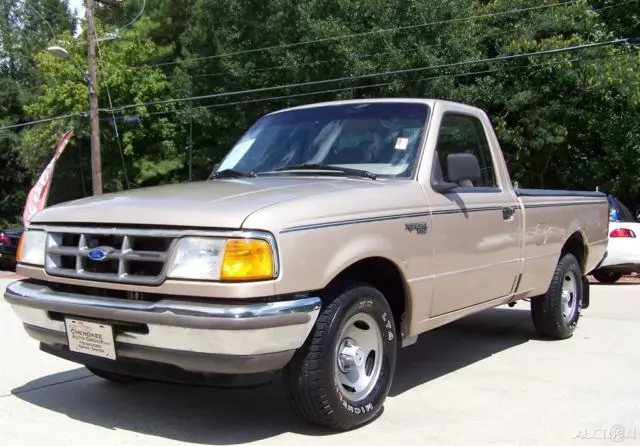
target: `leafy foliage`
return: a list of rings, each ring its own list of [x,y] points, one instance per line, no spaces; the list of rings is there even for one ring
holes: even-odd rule
[[[71,16],[67,3],[57,0],[32,0],[28,2],[21,2],[17,0],[4,0],[0,5],[0,127],[28,121],[29,118],[22,105],[37,101],[42,86],[37,76],[40,70],[34,59],[35,54],[39,53],[49,40],[59,34],[73,30],[75,26],[75,19]],[[0,178],[0,227],[16,223],[21,212],[32,177],[22,161],[20,150],[24,134],[19,127],[0,132],[0,164],[2,171]]]
[[[558,4],[556,0],[301,0],[294,2],[282,0],[126,0],[122,9],[100,6],[97,11],[99,37],[115,31],[118,38],[100,41],[98,71],[104,182],[106,191],[204,178],[255,118],[274,109],[316,101],[364,97],[433,97],[465,102],[486,109],[493,121],[513,177],[521,186],[588,189],[598,186],[632,204],[640,201],[640,182],[637,177],[640,160],[640,76],[638,51],[621,44],[518,58],[510,56],[637,36],[640,1],[580,0]],[[86,31],[83,25],[78,32],[65,0],[32,0],[28,3],[47,12],[48,25],[18,0],[6,0],[0,8],[1,53],[0,58],[0,125],[71,113],[83,113],[88,109],[87,88],[77,67],[86,67]],[[26,189],[49,158],[58,137],[70,127],[77,133],[58,166],[51,198],[52,203],[90,194],[88,119],[80,117],[0,132],[0,160],[5,167],[0,184],[0,221],[18,214]],[[42,49],[53,43],[67,48],[73,61],[57,59]],[[126,126],[126,116],[139,116],[140,126]],[[415,68],[409,73],[369,75]],[[143,14],[130,26],[126,27],[144,6]]]

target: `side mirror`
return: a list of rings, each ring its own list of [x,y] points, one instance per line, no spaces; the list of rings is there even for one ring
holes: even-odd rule
[[[478,160],[475,155],[467,153],[459,153],[457,154],[451,154],[447,156],[448,177],[449,181],[456,183],[467,180],[468,181],[473,181],[481,179],[481,172]]]
[[[434,191],[444,194],[458,187],[458,184],[453,182],[441,181],[437,181],[432,183],[432,187]]]
[[[466,153],[460,153],[458,154],[451,154],[447,156],[447,163],[448,181],[443,180],[441,173],[435,176],[439,179],[432,183],[433,189],[439,193],[446,193],[460,186],[459,182],[467,180],[470,181],[481,179],[481,173],[478,160],[475,155]]]

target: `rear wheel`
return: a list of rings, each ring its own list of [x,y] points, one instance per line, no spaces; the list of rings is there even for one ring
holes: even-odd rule
[[[546,294],[532,299],[531,304],[532,317],[535,328],[540,335],[556,339],[565,339],[571,337],[577,325],[580,315],[580,307],[582,303],[583,291],[583,284],[581,267],[573,254],[565,254],[558,263],[550,286]]]
[[[344,285],[333,292],[334,299],[323,309],[309,338],[296,354],[284,371],[284,382],[291,407],[297,415],[316,425],[341,430],[347,430],[363,425],[376,417],[381,411],[392,382],[395,369],[398,344],[394,319],[388,303],[380,291],[366,284],[351,283]]]
[[[593,277],[597,280],[602,283],[614,283],[618,281],[622,276],[622,274],[617,272],[607,271],[602,270],[598,270],[593,272]]]

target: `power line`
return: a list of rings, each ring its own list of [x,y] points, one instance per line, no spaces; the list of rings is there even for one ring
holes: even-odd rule
[[[282,89],[325,84],[337,82],[363,79],[367,79],[398,74],[404,74],[435,69],[448,68],[472,64],[477,64],[497,61],[551,54],[555,54],[574,51],[582,49],[599,47],[609,45],[628,42],[630,39],[617,39],[609,41],[578,45],[568,47],[509,55],[496,57],[463,61],[454,63],[381,72],[365,74],[356,76],[347,76],[336,78],[266,87],[205,95],[196,96],[181,98],[152,101],[144,103],[127,105],[116,108],[114,111],[122,111],[131,108],[174,103],[179,102],[200,100],[254,93],[264,92]]]
[[[143,4],[138,14],[128,23],[118,29],[119,30],[127,28],[134,24],[142,15],[145,9],[147,0],[143,0]]]
[[[53,29],[49,23],[41,13],[32,5],[30,3],[28,0],[25,0],[24,3],[26,5],[38,15],[50,29],[52,37],[52,39],[55,39],[56,35]]]
[[[122,163],[124,175],[125,176],[126,188],[129,189],[130,185],[123,151],[120,139],[120,136],[117,123],[115,118],[115,114],[112,110],[113,127],[115,132],[116,140]],[[109,87],[107,82],[105,82],[105,85],[109,103],[109,107],[113,110],[113,105]],[[104,63],[102,63],[102,54],[99,40],[97,38],[97,32],[96,35],[96,43],[99,55],[101,59],[102,70],[105,71],[104,67]]]
[[[381,87],[393,85],[396,81],[387,82],[360,86],[353,86],[327,90],[323,90],[294,94],[275,96],[263,98],[216,104],[193,107],[188,110],[190,112],[194,110],[216,108],[277,100],[309,96],[328,93],[332,93]],[[460,77],[474,75],[490,74],[499,72],[538,67],[549,67],[563,64],[569,62],[576,62],[584,59],[582,58],[575,58],[567,60],[558,61],[551,63],[532,64],[525,66],[478,71],[473,71],[428,77],[402,81],[406,83],[416,83],[431,80]],[[151,116],[165,115],[182,112],[186,110],[172,110],[168,111],[152,112],[147,115]],[[118,119],[125,119],[123,117]]]
[[[401,31],[423,27],[440,25],[484,18],[494,17],[549,8],[559,6],[565,6],[582,0],[569,0],[552,4],[516,9],[493,13],[489,13],[465,17],[397,27],[369,31],[358,33],[344,35],[327,37],[318,39],[299,42],[286,43],[258,48],[248,49],[208,56],[184,59],[184,60],[142,65],[133,68],[169,66],[189,62],[213,59],[273,50],[289,48],[306,45],[350,38],[359,37],[383,33]]]
[[[42,12],[49,16],[59,17],[65,19],[69,19],[70,17],[69,11],[65,10],[67,12],[61,12],[57,10],[51,8],[44,4],[40,4],[40,9],[41,7]],[[26,4],[28,0],[24,0]]]
[[[618,2],[614,4],[595,9],[593,10],[596,12],[600,12],[611,8],[615,8],[629,3],[633,3],[639,0],[626,0],[624,1]]]
[[[37,120],[27,121],[29,122],[15,124],[6,126],[0,127],[0,130],[5,130],[27,126],[37,124],[60,120],[77,117],[84,116],[84,113],[77,113],[75,114],[71,114],[63,115],[52,117],[45,118]]]
[[[346,61],[367,59],[386,54],[399,54],[416,51],[415,47],[401,50],[396,49],[368,54],[362,54],[350,57],[338,58],[319,60],[295,64],[288,64],[255,69],[250,69],[251,73],[276,70],[290,68],[297,68],[301,67],[323,65],[332,62]],[[210,77],[230,74],[227,72],[216,72],[212,73],[204,73],[191,75],[192,78],[197,78]]]
[[[415,48],[411,48],[402,50],[396,49],[368,54],[362,54],[354,56],[328,59],[312,61],[300,63],[277,65],[262,68],[252,69],[247,69],[239,72],[243,73],[250,71],[253,73],[286,69],[291,69],[301,67],[323,65],[330,62],[357,60],[367,59],[386,54],[394,54],[405,53],[415,51]],[[191,78],[200,78],[220,76],[228,76],[230,72],[222,71],[210,73],[202,73],[190,75]],[[598,12],[608,9],[621,6],[630,3],[636,2],[639,0],[625,0],[625,1],[593,10],[593,11]],[[500,35],[512,32],[511,30],[506,30],[502,33],[499,33]]]
[[[101,109],[100,111],[111,113],[137,107],[138,107],[213,98],[270,91],[281,89],[323,84],[348,80],[364,79],[395,74],[400,74],[423,71],[434,69],[448,68],[472,64],[475,64],[528,57],[547,54],[555,54],[573,51],[581,49],[598,47],[620,43],[628,43],[631,39],[624,38],[608,41],[540,51],[523,53],[492,58],[479,59],[448,64],[398,70],[338,78],[306,82],[301,83],[277,86],[200,96],[197,96],[136,104],[132,104],[110,109]],[[0,127],[0,130],[4,130],[73,117],[81,116],[83,114],[70,114],[55,117],[51,117],[3,127]]]
[[[115,31],[115,35],[114,39],[121,37],[119,34],[121,31],[133,25],[142,15],[145,9],[147,4],[147,0],[142,0],[143,2],[142,6],[136,16],[127,23],[124,25],[120,27],[116,27]],[[108,40],[112,40],[112,38],[107,38]],[[106,36],[110,33],[105,33]],[[96,34],[96,39],[99,40],[97,36]]]

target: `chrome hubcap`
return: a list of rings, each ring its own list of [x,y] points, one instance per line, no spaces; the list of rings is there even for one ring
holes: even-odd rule
[[[338,365],[341,371],[348,374],[352,367],[363,367],[365,360],[365,354],[363,350],[354,344],[353,339],[347,338],[342,342],[342,346],[340,350],[340,354],[338,356]]]
[[[370,394],[378,380],[381,371],[383,346],[382,339],[382,334],[378,324],[369,314],[359,313],[348,319],[341,332],[336,350],[336,366],[335,376],[338,387],[343,397],[352,402],[356,402],[365,398]]]
[[[569,322],[573,318],[575,310],[577,306],[577,280],[573,272],[567,272],[564,277],[562,289],[561,299],[562,315],[565,322]]]

